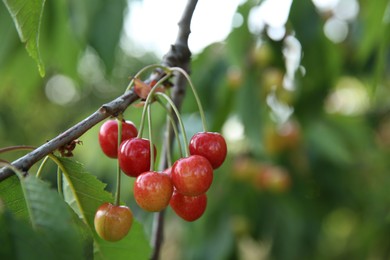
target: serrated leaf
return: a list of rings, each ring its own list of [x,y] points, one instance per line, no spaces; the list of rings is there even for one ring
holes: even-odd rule
[[[22,42],[26,43],[26,47],[27,51],[31,57],[35,60],[38,66],[42,78],[45,74],[45,70],[43,62],[40,54],[39,47],[39,41],[40,25],[44,8],[45,0],[3,0],[4,3],[8,10],[11,15],[14,22],[20,38]]]
[[[51,189],[49,184],[31,175],[21,179],[21,183],[27,206],[29,213],[31,223],[34,229],[37,230],[49,245],[56,253],[56,259],[82,259],[83,252],[82,247],[82,242],[78,232],[74,224],[70,210],[67,205],[62,199],[57,192]]]
[[[81,218],[92,228],[94,224],[94,216],[97,209],[100,205],[106,202],[113,202],[113,195],[105,190],[106,184],[103,183],[96,178],[96,176],[92,175],[85,171],[85,170],[81,164],[68,158],[58,158],[65,170],[63,172],[65,177],[64,182],[64,196],[65,200],[79,216]]]
[[[58,158],[62,165],[62,169],[65,176],[64,181],[64,195],[65,199],[69,204],[87,224],[94,234],[95,246],[94,254],[96,259],[148,259],[150,255],[150,247],[148,242],[145,237],[142,226],[135,220],[129,233],[124,239],[114,243],[103,240],[97,235],[94,226],[94,216],[98,207],[105,202],[114,202],[112,194],[104,190],[106,185],[99,180],[93,175],[85,171],[84,167],[79,163],[68,158]]]

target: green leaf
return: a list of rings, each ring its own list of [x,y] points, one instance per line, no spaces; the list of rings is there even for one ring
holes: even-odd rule
[[[95,176],[90,174],[84,170],[83,166],[79,163],[66,158],[58,158],[65,170],[63,170],[64,176],[64,196],[65,200],[78,215],[92,228],[94,224],[94,216],[98,207],[105,202],[113,202],[112,194],[104,190],[106,185],[98,180]]]
[[[30,217],[30,220],[33,227],[37,232],[41,233],[42,237],[48,242],[50,247],[55,250],[57,259],[82,259],[82,242],[75,224],[70,210],[66,203],[61,198],[58,193],[50,188],[49,184],[31,175],[21,179],[21,183]]]
[[[42,235],[34,231],[32,227],[25,221],[15,217],[11,212],[7,211],[0,215],[0,255],[0,259],[23,259],[36,260],[54,259],[57,257],[56,252],[44,238]]]
[[[16,30],[14,28],[13,22],[11,17],[10,17],[6,8],[0,7],[0,31],[2,34],[2,39],[0,42],[0,68],[2,68],[7,64],[8,64],[10,59],[13,58],[13,54],[15,50],[18,46],[19,40]]]
[[[28,222],[29,218],[29,214],[23,192],[21,184],[18,177],[15,175],[1,182],[0,183],[0,199],[5,205],[6,210],[2,215],[0,207],[0,259],[53,259],[57,254],[41,234],[34,231],[32,227]]]
[[[1,182],[0,183],[0,199],[4,202],[6,207],[17,217],[28,219],[28,212],[26,203],[24,199],[24,195],[18,177],[14,175]]]
[[[87,224],[90,229],[93,233],[95,242],[95,259],[147,259],[150,255],[150,247],[144,233],[141,225],[135,220],[128,235],[122,240],[114,243],[103,240],[99,237],[95,231],[94,224],[94,216],[97,209],[102,203],[115,201],[112,194],[104,190],[106,185],[99,180],[93,175],[85,171],[84,167],[79,163],[67,158],[58,158],[65,176],[64,181],[64,195],[65,199],[73,209]]]
[[[109,242],[96,237],[95,244],[95,253],[94,258],[95,260],[102,259],[106,260],[111,259],[115,260],[120,259],[149,259],[151,254],[151,250],[148,242],[145,237],[144,229],[142,227],[138,222],[134,221],[131,229],[128,235],[123,239],[117,242]]]
[[[249,31],[248,26],[241,26],[241,27],[233,29],[226,40],[228,48],[227,49],[227,54],[233,65],[241,65],[245,64],[248,51],[251,47],[253,37]],[[250,0],[237,9],[237,13],[241,14],[244,19],[243,25],[247,23],[248,16],[253,4]]]
[[[207,113],[208,120],[210,123],[208,131],[220,131],[223,124],[232,109],[230,105],[233,96],[233,92],[231,88],[227,87],[226,72],[229,67],[229,63],[227,60],[226,48],[220,43],[215,43],[204,49],[203,52],[194,59],[192,65],[192,77],[202,103],[203,108]],[[182,111],[185,113],[198,113],[197,105],[191,93],[186,96]],[[198,132],[200,128],[196,128]]]
[[[26,43],[26,48],[29,54],[36,62],[38,66],[42,78],[45,74],[45,70],[44,66],[39,50],[39,43],[40,25],[45,2],[45,0],[3,0],[3,1],[12,17],[14,22],[20,38],[23,43]]]
[[[361,37],[361,41],[356,52],[357,60],[360,62],[364,62],[368,59],[370,54],[377,49],[381,41],[385,40],[389,37],[382,37],[385,35],[386,25],[385,21],[388,10],[389,1],[385,0],[379,0],[374,2],[370,1],[363,1],[361,9],[360,18],[365,25],[366,26],[362,27],[364,37]]]
[[[353,161],[353,157],[350,150],[348,148],[345,140],[339,132],[331,126],[322,122],[317,122],[308,128],[309,131],[307,133],[308,139],[311,143],[316,152],[321,155],[322,158],[326,158],[337,164],[349,164]]]
[[[242,122],[245,127],[245,131],[246,135],[249,139],[254,152],[260,153],[262,150],[261,144],[262,118],[264,111],[265,104],[259,97],[256,91],[257,89],[252,86],[260,85],[259,84],[255,76],[250,73],[246,73],[244,77],[245,79],[242,86],[237,94],[237,109],[238,115],[242,121]]]
[[[124,13],[123,11],[126,7],[126,1],[122,0],[118,0],[116,1],[100,1],[100,5],[94,1],[93,4],[98,9],[95,14],[92,20],[92,24],[90,27],[88,34],[88,41],[90,45],[94,48],[104,62],[107,72],[111,72],[114,66],[115,59],[115,55],[122,30],[123,24]]]

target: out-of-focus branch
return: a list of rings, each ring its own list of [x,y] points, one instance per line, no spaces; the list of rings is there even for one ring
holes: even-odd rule
[[[191,31],[190,28],[191,23],[193,14],[197,4],[198,0],[188,0],[187,4],[185,8],[182,16],[178,24],[179,28],[177,37],[175,43],[171,47],[170,51],[165,55],[163,61],[163,65],[170,67],[176,66],[184,69],[187,71],[190,62],[191,54],[190,50],[188,46],[188,39]]]
[[[188,39],[191,31],[190,28],[192,17],[198,1],[196,0],[188,0],[182,16],[178,24],[179,28],[178,34],[174,45],[172,45],[170,50],[164,57],[163,64],[169,67],[175,66],[180,67],[189,73],[190,68],[191,54],[188,44]],[[158,260],[160,255],[161,247],[164,239],[163,232],[165,211],[162,211],[155,214],[152,233],[152,241],[153,251],[151,257],[152,260]],[[171,97],[176,107],[180,110],[185,94],[186,85],[187,83],[185,78],[181,75],[177,75],[171,95]],[[173,131],[171,127],[167,127],[167,131],[161,158],[160,170],[165,170],[168,166],[167,152],[173,151],[166,146],[172,146],[173,137]]]

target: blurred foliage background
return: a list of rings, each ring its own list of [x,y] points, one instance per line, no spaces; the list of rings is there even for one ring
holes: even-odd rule
[[[357,0],[323,1],[284,1],[286,20],[278,23],[269,19],[269,1],[243,1],[234,17],[232,30],[224,41],[211,44],[193,57],[191,74],[205,108],[210,130],[223,132],[230,150],[225,164],[215,172],[215,181],[208,195],[208,205],[205,215],[195,223],[185,223],[168,209],[162,259],[390,259],[390,159],[390,72],[389,64],[390,2],[385,0],[371,1]],[[75,124],[124,91],[131,76],[146,65],[160,62],[162,58],[154,53],[131,54],[123,49],[123,25],[129,1],[91,0],[46,1],[41,30],[40,48],[47,75],[41,79],[36,65],[20,42],[16,29],[4,5],[0,5],[0,147],[21,144],[38,146]],[[75,149],[75,159],[83,163],[86,168],[108,184],[108,189],[113,190],[117,162],[104,157],[98,145],[96,126],[79,139],[84,143]],[[202,129],[194,97],[188,91],[183,108],[183,116],[189,136]],[[145,224],[145,233],[150,234],[152,215],[138,209],[132,197],[132,179],[125,177],[123,184],[123,198],[131,206],[138,220]],[[164,112],[154,109],[155,140],[161,140]],[[141,109],[130,107],[124,116],[139,124]],[[13,160],[22,154],[14,153],[5,155],[4,159]],[[55,181],[54,166],[53,170],[44,176]],[[203,37],[192,33],[189,37]]]

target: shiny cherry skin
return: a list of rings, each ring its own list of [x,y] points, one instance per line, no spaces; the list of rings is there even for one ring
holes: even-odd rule
[[[101,125],[98,136],[99,143],[102,150],[105,155],[111,158],[117,158],[118,144],[118,124],[117,120],[113,119],[108,120]],[[122,131],[121,140],[123,141],[132,138],[136,137],[138,133],[137,129],[133,122],[122,120]]]
[[[150,142],[148,139],[140,138],[133,138],[123,141],[119,148],[118,155],[118,159],[120,167],[125,174],[131,177],[137,177],[142,173],[150,170]],[[154,159],[156,159],[156,149],[154,146]]]
[[[176,191],[174,191],[170,201],[170,205],[174,212],[183,219],[190,222],[194,221],[200,218],[204,214],[207,204],[207,196],[205,193],[198,196],[186,196]]]
[[[153,171],[148,171],[150,172],[145,172],[138,176],[134,184],[134,197],[138,205],[143,209],[150,212],[157,212],[165,209],[168,205],[173,192],[173,185],[170,176],[164,173],[157,172]]]
[[[211,185],[213,178],[213,169],[210,163],[205,157],[197,155],[191,155],[191,156],[177,160],[173,165],[171,171],[171,175],[172,181],[177,191],[184,195],[191,196],[196,196],[206,192]]]
[[[95,229],[97,233],[102,239],[113,242],[118,241],[124,238],[128,233],[131,228],[133,221],[133,216],[132,212],[129,207],[125,206],[116,206],[110,203],[103,203],[97,210],[94,219],[94,223]]]
[[[208,159],[212,166],[214,170],[221,166],[224,161],[226,157],[227,151],[227,147],[226,142],[224,138],[221,134],[214,132],[199,132],[192,137],[190,141],[189,148],[191,155],[200,155]]]

